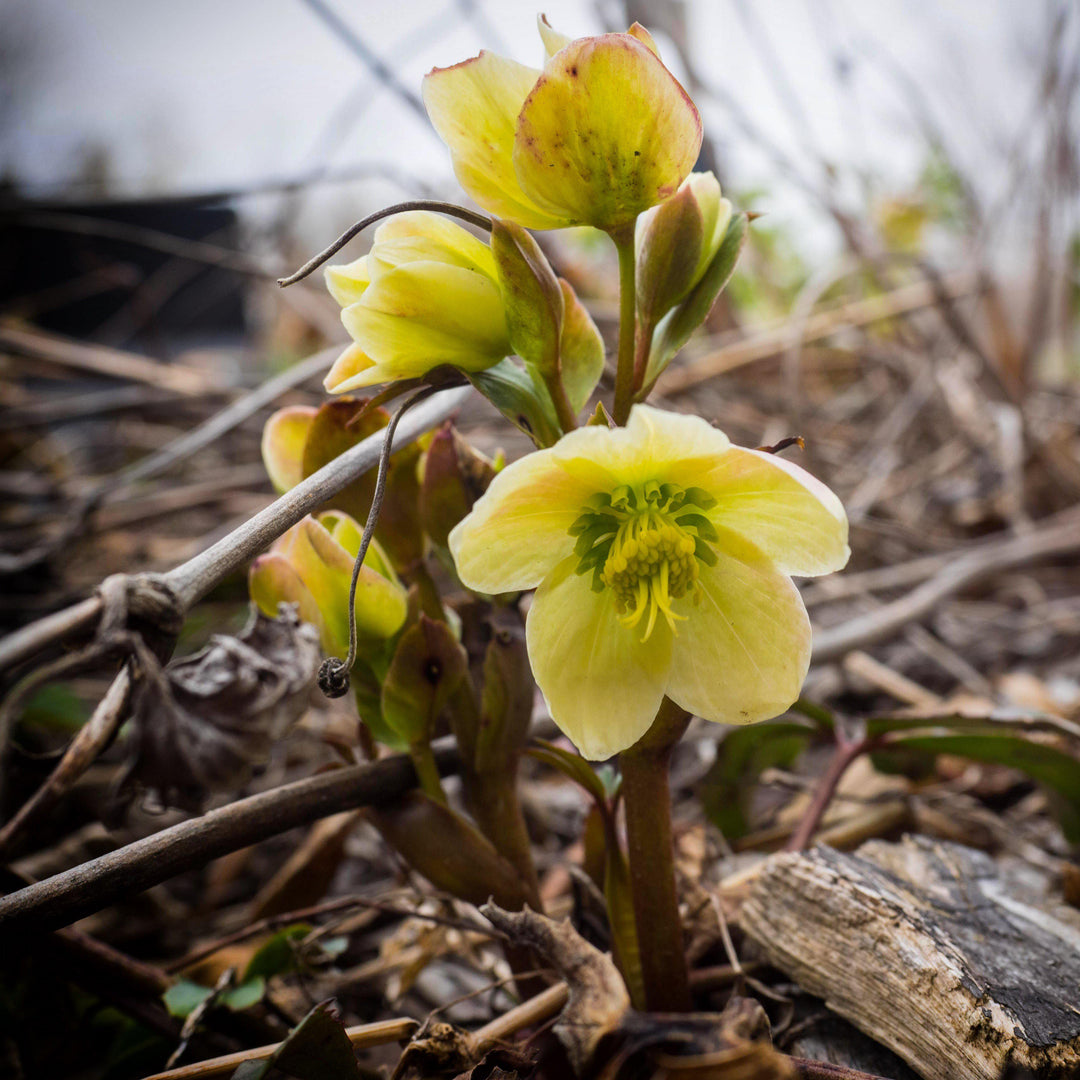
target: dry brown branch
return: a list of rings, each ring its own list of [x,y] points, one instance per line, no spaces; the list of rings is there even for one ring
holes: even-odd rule
[[[227,853],[341,811],[391,802],[415,785],[415,773],[409,757],[398,754],[371,764],[349,767],[307,778],[237,801],[144,838],[0,899],[0,940],[8,941],[29,930],[55,929],[179,874]],[[445,773],[457,769],[457,749],[446,740],[432,746],[437,764]]]

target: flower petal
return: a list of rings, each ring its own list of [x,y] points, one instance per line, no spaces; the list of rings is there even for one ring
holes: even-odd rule
[[[627,629],[618,620],[613,591],[592,592],[589,575],[575,574],[575,558],[565,559],[540,586],[534,598],[526,623],[527,648],[534,675],[554,720],[586,759],[604,760],[634,744],[648,730],[663,698],[672,660],[672,635],[666,624],[656,626],[648,642],[641,642],[641,628]]]
[[[380,225],[376,230],[370,256],[372,278],[411,261],[436,261],[480,272],[494,280],[496,273],[495,261],[488,245],[458,225],[439,214],[427,211],[414,211],[395,215]]]
[[[555,30],[548,21],[546,14],[538,14],[537,19],[538,30],[542,39],[547,57],[549,58],[572,42],[571,38]]]
[[[316,601],[286,557],[279,552],[270,551],[256,558],[249,571],[249,591],[252,601],[267,616],[276,617],[278,613],[278,604],[283,602],[296,604],[299,618],[303,621],[314,625],[322,631],[322,618]]]
[[[507,334],[502,297],[494,281],[473,271],[435,261],[412,262],[381,275],[366,291],[362,301],[342,310],[342,322],[359,346],[393,377],[419,375],[445,362],[470,370],[480,370],[504,358],[511,351]]]
[[[455,173],[463,188],[477,203],[497,217],[509,219],[530,228],[549,229],[563,226],[566,222],[541,210],[521,189],[512,164],[515,126],[521,107],[540,74],[534,69],[483,50],[478,56],[448,68],[434,68],[423,80],[423,100],[434,128],[450,150]]]
[[[564,471],[549,449],[528,454],[499,472],[470,514],[450,532],[448,542],[460,579],[468,588],[491,594],[520,591],[537,586],[553,567],[573,551],[575,540],[568,532],[596,488]]]
[[[849,557],[847,517],[840,500],[829,488],[796,464],[766,452],[733,446],[704,469],[677,470],[671,478],[685,486],[698,485],[718,500],[716,506],[708,511],[708,517],[718,526],[744,536],[764,553],[782,573],[810,577],[842,569]]]
[[[354,343],[346,347],[333,365],[324,379],[324,387],[328,393],[339,393],[389,380],[392,376],[384,374],[375,361],[365,353],[363,349]]]
[[[279,493],[286,492],[303,480],[303,450],[317,412],[313,406],[291,406],[280,409],[271,416],[264,426],[261,443],[262,459],[272,484]]]
[[[636,37],[628,34],[611,34],[577,40],[554,55],[521,108],[514,139],[513,167],[525,196],[552,216],[609,230],[630,225],[641,212],[671,196],[691,170],[701,145],[702,129],[698,111],[679,83],[652,51]]]
[[[797,699],[810,662],[811,628],[801,597],[789,578],[775,570],[766,555],[735,534],[722,531],[715,547],[719,562],[713,567],[702,567],[700,582],[703,594],[696,605],[688,596],[677,602],[676,611],[688,620],[679,624],[667,693],[678,705],[707,720],[742,725],[779,716]]]
[[[725,434],[700,417],[674,413],[644,405],[635,405],[625,427],[612,430],[596,426],[579,428],[564,437],[553,449],[557,459],[567,471],[593,484],[596,491],[608,490],[619,484],[634,484],[653,479],[661,480],[678,479],[672,474],[677,466],[690,474],[707,469],[718,456],[727,452],[731,445]],[[684,485],[697,485],[696,479]]]
[[[372,280],[366,254],[348,264],[337,264],[328,266],[324,272],[328,290],[341,307],[345,307],[359,301]]]

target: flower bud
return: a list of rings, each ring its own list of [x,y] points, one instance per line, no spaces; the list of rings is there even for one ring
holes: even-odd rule
[[[672,198],[642,215],[637,224],[637,299],[639,315],[644,326],[653,326],[701,281],[723,242],[731,217],[732,209],[729,201],[721,197],[720,186],[714,175],[710,172],[691,174]]]
[[[325,379],[326,390],[336,393],[383,382],[420,377],[445,363],[468,371],[478,371],[497,363],[512,352],[495,264],[490,248],[463,228],[434,213],[421,211],[399,214],[387,220],[376,231],[371,252],[349,264],[330,266],[326,272],[327,287],[342,306],[342,321],[354,342],[339,358]]]
[[[425,532],[436,545],[446,548],[449,531],[469,513],[476,499],[483,494],[495,474],[493,463],[476,451],[458,434],[448,422],[435,433],[424,459],[420,495],[420,517]]]
[[[318,627],[326,654],[344,658],[349,648],[348,600],[353,568],[363,531],[356,521],[342,512],[332,511],[304,518],[279,538],[267,553],[254,560],[249,576],[249,589],[253,602],[266,614],[276,614],[278,602],[297,603],[301,619]],[[367,641],[389,638],[401,628],[407,614],[407,595],[378,543],[371,541],[358,579],[355,600],[355,620],[359,640]]]

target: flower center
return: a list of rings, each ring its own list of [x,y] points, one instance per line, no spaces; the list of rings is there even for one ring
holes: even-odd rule
[[[675,623],[686,618],[673,612],[672,602],[690,594],[697,603],[700,597],[699,564],[714,565],[718,559],[710,543],[717,539],[716,530],[702,512],[715,505],[715,499],[699,488],[683,488],[675,484],[650,481],[642,485],[624,486],[592,496],[569,531],[576,538],[577,574],[592,573],[593,590],[613,589],[621,623],[631,628],[645,621],[642,642],[650,638],[660,613],[675,632]]]

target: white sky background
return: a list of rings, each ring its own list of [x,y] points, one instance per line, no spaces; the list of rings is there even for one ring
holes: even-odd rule
[[[0,0],[0,169],[32,194],[62,195],[72,190],[90,148],[105,150],[113,195],[185,194],[296,176],[319,164],[338,172],[368,165],[423,179],[449,197],[456,195],[447,153],[426,123],[372,77],[357,58],[301,0]],[[1029,107],[1035,90],[1033,61],[1048,0],[687,0],[697,64],[798,159],[808,144],[829,158],[866,168],[900,190],[918,172],[924,157],[911,115],[879,57],[883,48],[924,88],[963,162],[982,175]],[[468,20],[456,0],[329,0],[333,7],[409,86],[418,91],[422,74],[490,47],[539,66],[542,58],[532,0],[476,0],[477,17]],[[721,108],[705,112],[707,131],[720,135],[725,171],[738,187],[767,186],[774,193],[770,212],[807,223],[813,247],[830,244],[831,227],[817,224],[771,163],[739,133]],[[390,182],[322,185],[305,197],[304,230],[332,230],[372,204],[410,195]],[[810,118],[810,131],[794,121],[739,15],[740,2],[760,25],[800,106]],[[552,24],[575,37],[599,29],[591,0],[542,0]],[[847,90],[841,90],[831,66],[837,47],[854,63]]]

